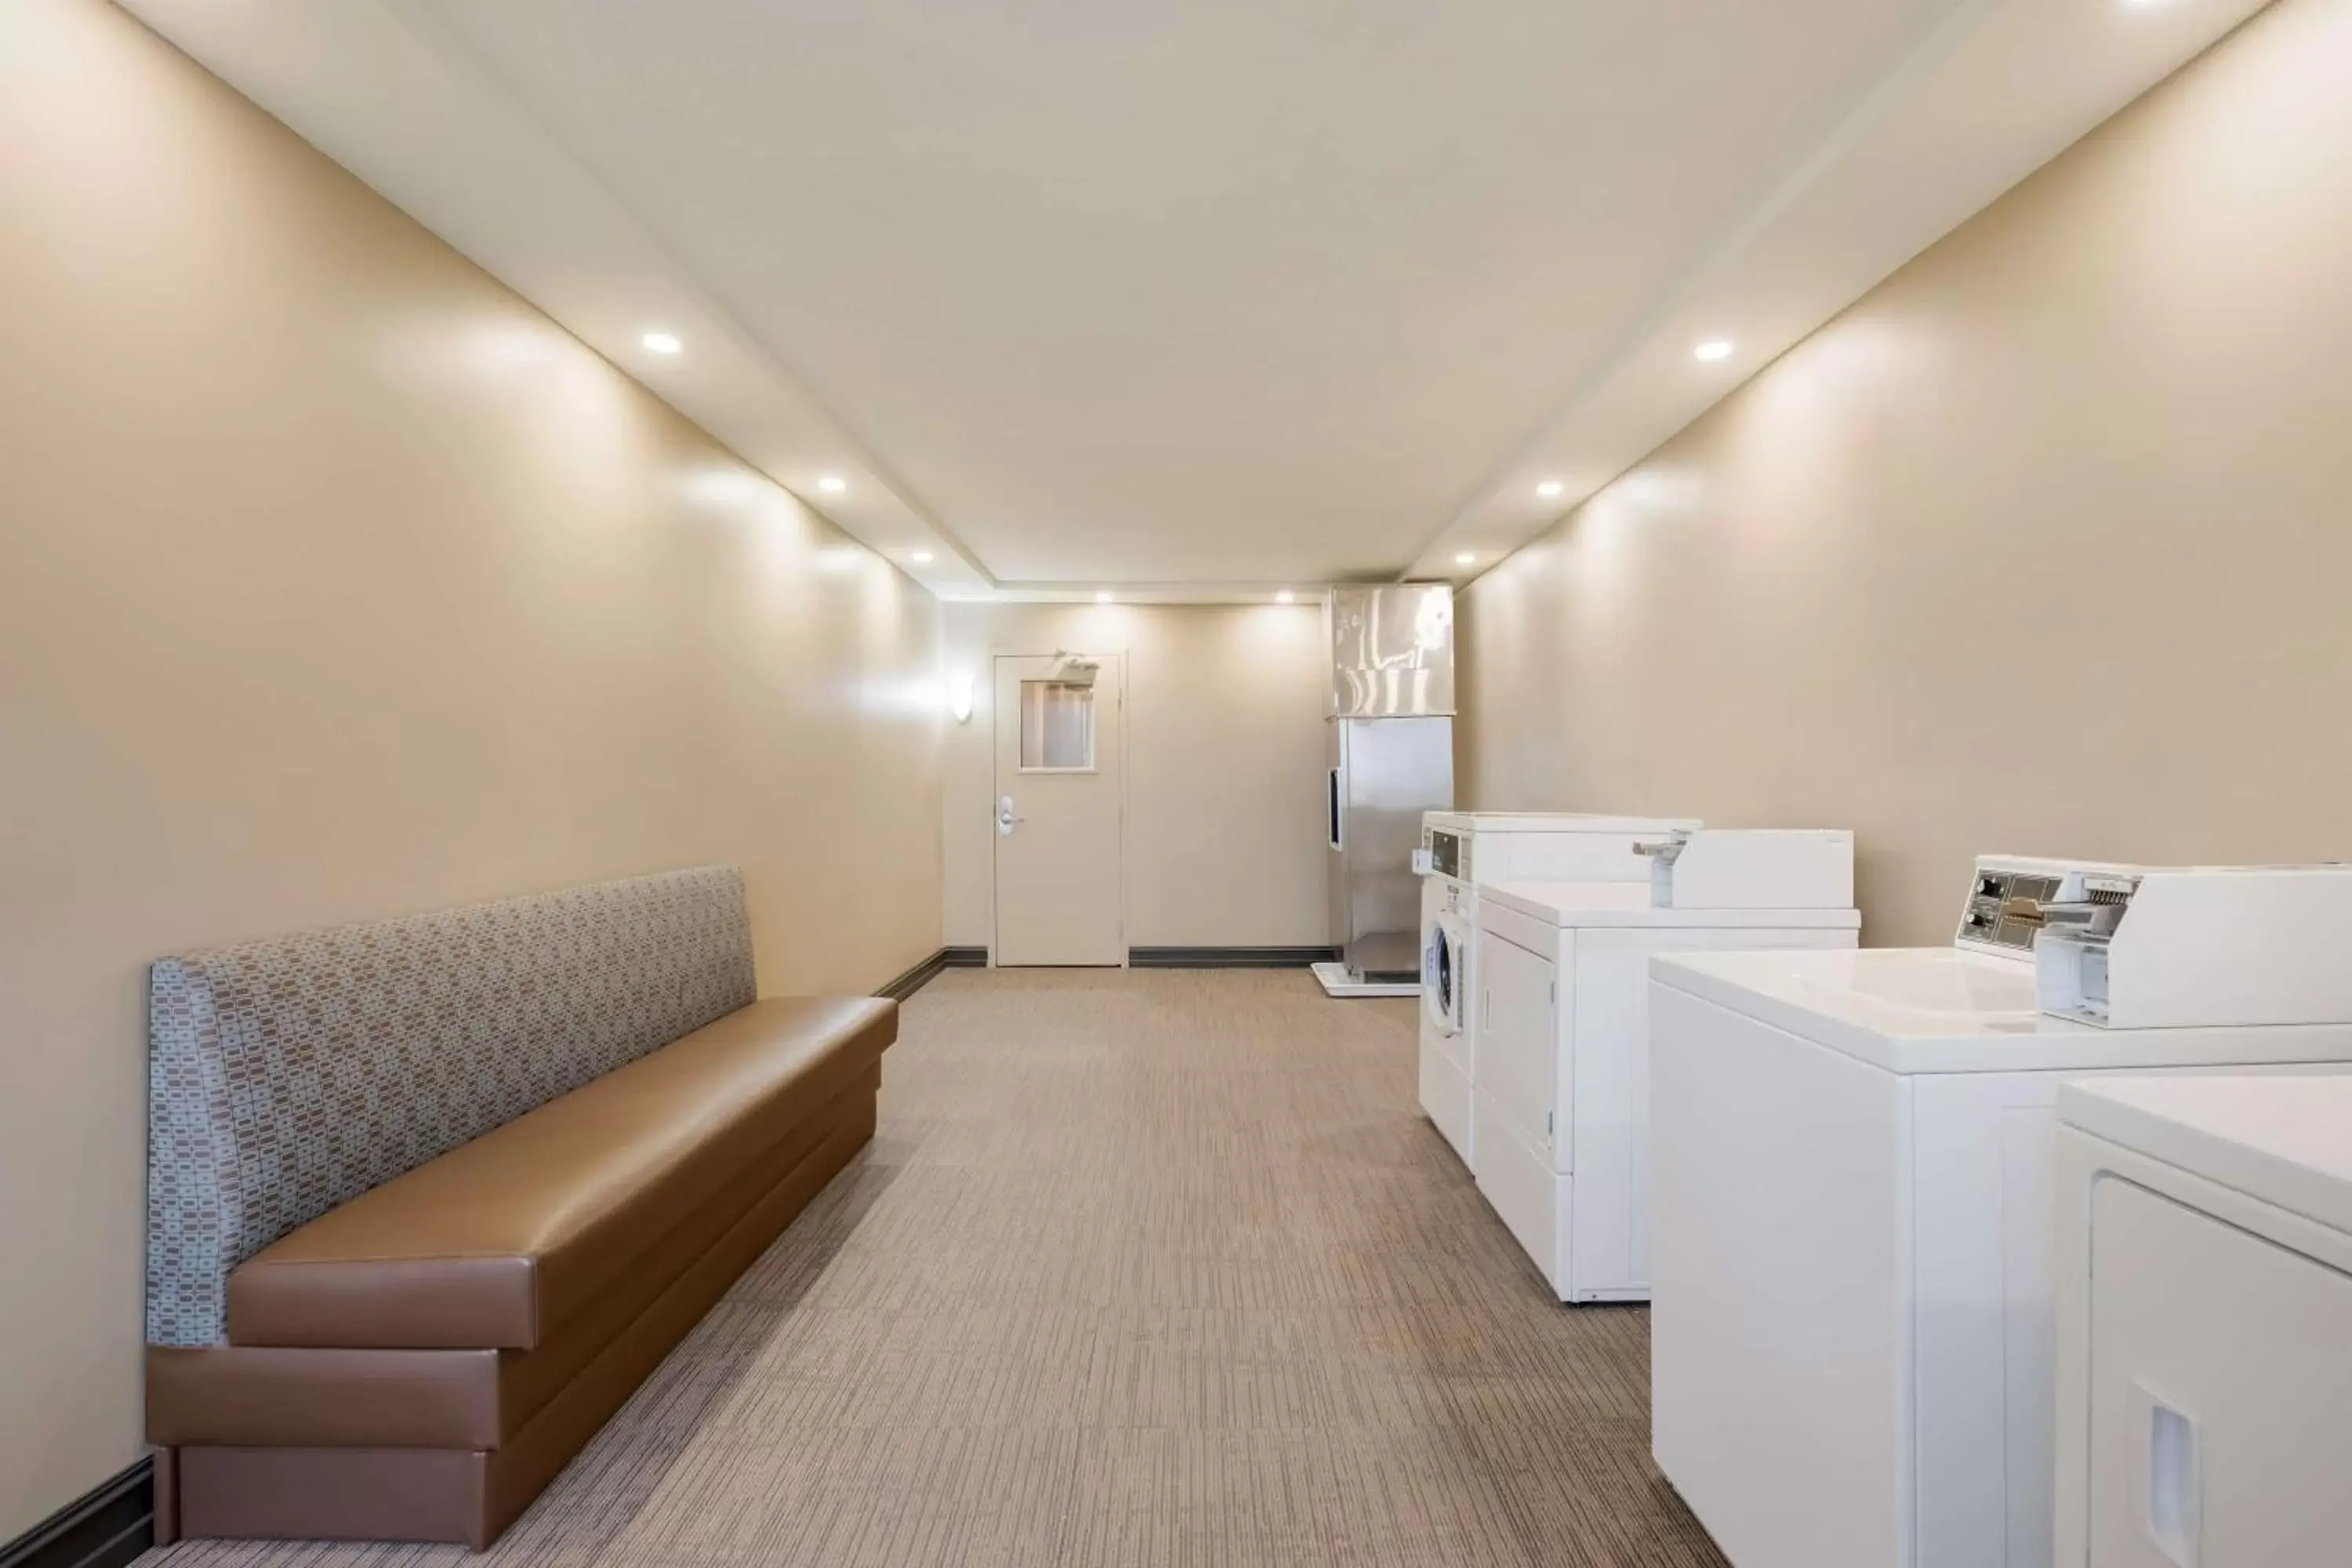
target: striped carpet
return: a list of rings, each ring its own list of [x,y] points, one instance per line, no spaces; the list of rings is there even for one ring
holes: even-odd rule
[[[1328,1001],[1303,972],[948,972],[911,1001],[887,1060],[879,1136],[746,1277],[486,1561],[506,1565],[908,1565],[1721,1564],[1719,1557],[1646,1461],[1646,1312],[1557,1306],[1415,1106],[1415,1004]],[[178,1568],[457,1563],[454,1548],[191,1542],[145,1560]]]

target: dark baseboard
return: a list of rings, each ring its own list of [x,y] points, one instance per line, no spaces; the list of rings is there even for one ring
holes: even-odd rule
[[[903,1002],[913,995],[944,969],[955,967],[985,967],[987,960],[986,949],[978,947],[942,947],[876,991],[874,995]]]
[[[873,994],[879,997],[903,1002],[917,993],[946,966],[945,949],[936,951],[877,989]]]
[[[152,1459],[143,1458],[0,1549],[0,1568],[121,1568],[152,1547],[154,1531]]]
[[[1337,958],[1336,949],[1318,946],[1221,947],[1138,947],[1129,949],[1129,961],[1131,968],[1232,969],[1236,968],[1301,968]]]
[[[1338,958],[1337,950],[1328,947],[1282,946],[1275,947],[1139,947],[1129,950],[1129,964],[1134,968],[1223,969],[1300,968]],[[874,995],[905,1001],[947,968],[985,968],[989,962],[988,949],[981,946],[948,946],[940,949],[874,992]]]

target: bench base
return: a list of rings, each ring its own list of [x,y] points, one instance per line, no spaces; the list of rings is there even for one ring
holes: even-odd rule
[[[874,1135],[878,1065],[835,1100],[835,1127],[510,1440],[496,1449],[407,1447],[187,1446],[156,1452],[156,1540],[159,1545],[184,1537],[447,1542],[485,1550],[516,1520],[740,1277]]]

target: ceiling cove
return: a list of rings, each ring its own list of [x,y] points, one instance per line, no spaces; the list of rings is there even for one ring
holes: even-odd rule
[[[1247,7],[1156,7],[1045,0],[947,7],[921,0],[326,0],[266,5],[121,0],[133,13],[868,547],[943,597],[1236,603],[1343,581],[1470,578],[1537,534],[1890,273],[2261,7],[2259,0],[1651,0],[1459,8],[1404,0],[1270,0]]]

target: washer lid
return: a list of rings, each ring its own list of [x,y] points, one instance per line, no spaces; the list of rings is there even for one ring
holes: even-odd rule
[[[1458,833],[1502,832],[1643,834],[1668,834],[1677,829],[1695,830],[1703,825],[1696,818],[1632,816],[1581,813],[1515,813],[1432,811],[1423,813],[1423,826]]]
[[[2063,1122],[2341,1231],[2352,1235],[2352,1077],[2269,1075],[2255,1077],[2198,1076],[2155,1079],[2113,1079],[2062,1086],[2057,1108]]]
[[[2034,970],[2031,962],[1948,948],[1927,949],[1806,950],[1658,955],[1651,964],[1654,981],[1897,1073],[1947,1073],[2179,1066],[2218,1066],[2352,1061],[2352,1025],[2131,1029],[2099,1028],[2036,1012]]]
[[[1860,926],[1859,911],[1850,908],[1753,909],[1654,909],[1650,881],[1645,879],[1601,882],[1540,881],[1504,881],[1486,884],[1481,893],[1486,900],[1555,927],[1733,929],[1748,928],[1855,930]]]

